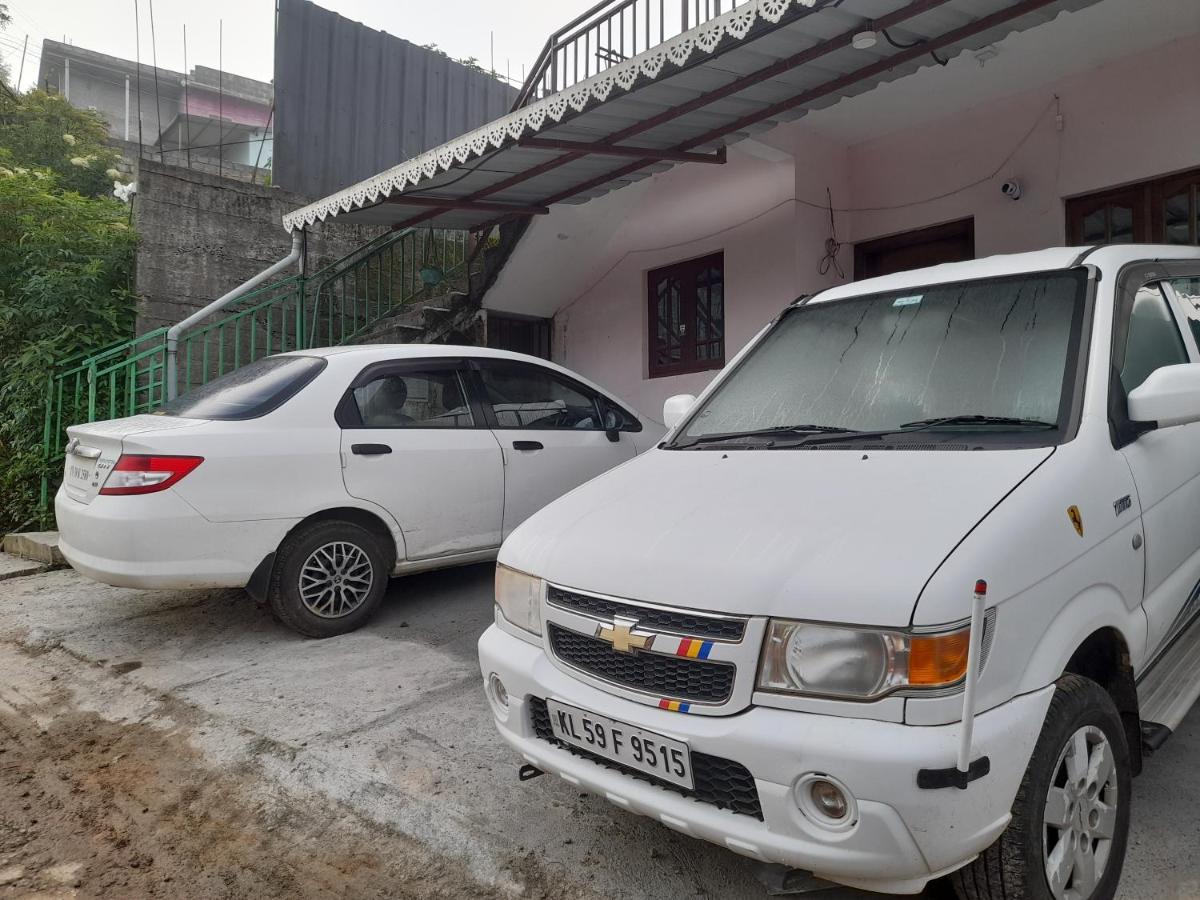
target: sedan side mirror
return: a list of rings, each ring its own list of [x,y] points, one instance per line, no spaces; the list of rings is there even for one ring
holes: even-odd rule
[[[663,411],[663,421],[668,430],[672,429],[682,421],[696,402],[696,396],[689,394],[683,394],[670,397],[665,401]]]
[[[1172,365],[1161,367],[1152,372],[1141,385],[1134,389],[1128,396],[1128,417],[1135,422],[1154,422],[1161,428],[1192,423],[1200,421],[1200,363]]]

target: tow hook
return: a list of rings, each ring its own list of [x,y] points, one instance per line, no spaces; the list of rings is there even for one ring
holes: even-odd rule
[[[523,782],[531,780],[544,774],[544,771],[530,764],[525,764],[520,767],[518,771],[519,780]]]

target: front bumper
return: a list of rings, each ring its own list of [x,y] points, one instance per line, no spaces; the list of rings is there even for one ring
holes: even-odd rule
[[[142,496],[98,497],[86,504],[70,498],[61,487],[55,499],[55,513],[60,535],[60,550],[73,568],[91,579],[119,587],[166,589],[245,587],[258,564],[277,547],[295,521],[287,520],[217,523],[205,519],[172,490]]]
[[[957,749],[959,726],[924,727],[756,707],[729,717],[689,716],[635,703],[587,686],[556,667],[542,650],[493,626],[478,641],[482,675],[498,674],[511,698],[507,716],[493,710],[501,735],[526,761],[631,811],[654,818],[673,829],[757,859],[803,869],[825,879],[867,889],[897,893],[918,893],[928,880],[965,864],[995,840],[1009,822],[1009,811],[1053,694],[1053,686],[1019,698],[975,718],[974,756],[989,755],[992,772],[965,789],[920,790],[915,782],[918,769],[953,767]],[[692,750],[738,762],[754,775],[763,820],[722,809],[607,768],[537,737],[530,717],[529,698],[551,698],[688,743]],[[831,775],[845,785],[857,800],[858,820],[850,829],[833,832],[809,819],[793,801],[793,784],[809,772]]]

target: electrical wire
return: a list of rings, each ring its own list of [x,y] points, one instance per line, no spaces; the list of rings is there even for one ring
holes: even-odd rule
[[[892,211],[922,205],[959,194],[992,180],[1003,171],[1033,135],[1049,110],[1055,106],[1059,99],[1055,95],[1039,113],[1028,130],[1013,148],[996,167],[987,174],[962,186],[943,193],[917,200],[891,205],[864,207],[833,207],[834,211],[847,213]],[[829,207],[825,204],[796,198],[796,202],[806,206],[823,210]]]
[[[909,43],[898,42],[890,35],[887,29],[879,29],[886,40],[896,49],[904,50],[917,48],[929,42],[924,39]],[[948,65],[949,60],[939,56],[935,50],[930,50],[930,55],[939,65],[944,67]]]
[[[825,254],[818,267],[819,273],[826,276],[832,267],[839,278],[844,279],[845,273],[838,259],[842,244],[837,238],[836,225],[831,190],[827,185],[827,195],[830,224],[830,237],[825,240]]]

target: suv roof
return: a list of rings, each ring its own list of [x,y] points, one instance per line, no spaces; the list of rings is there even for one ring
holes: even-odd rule
[[[810,302],[824,302],[848,297],[920,287],[935,284],[1069,268],[1085,261],[1103,268],[1119,267],[1133,261],[1159,259],[1200,259],[1200,248],[1176,245],[1124,244],[1095,247],[1062,247],[1030,252],[997,255],[969,261],[950,263],[858,281],[832,287],[815,295]]]

